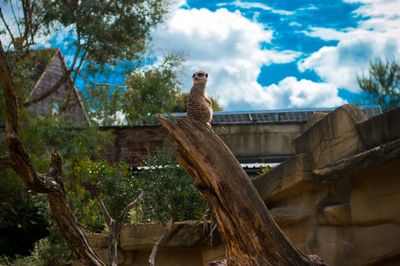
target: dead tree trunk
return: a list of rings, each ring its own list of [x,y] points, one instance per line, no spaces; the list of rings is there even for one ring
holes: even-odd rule
[[[0,44],[0,86],[3,89],[6,106],[6,127],[5,125],[6,144],[9,154],[0,158],[0,166],[12,168],[23,180],[27,187],[33,191],[40,193],[47,193],[50,204],[52,213],[58,225],[60,230],[68,244],[80,263],[84,265],[103,266],[105,265],[90,245],[85,234],[79,225],[70,208],[67,200],[65,190],[62,181],[62,164],[61,159],[58,154],[54,153],[52,157],[50,171],[45,174],[38,173],[32,164],[30,157],[19,138],[19,110],[17,98],[15,94],[14,85],[12,81],[10,72],[1,43]]]
[[[236,266],[277,265],[324,265],[317,256],[306,256],[294,246],[279,228],[271,216],[266,206],[237,160],[223,141],[207,126],[188,119],[181,119],[175,124],[164,118],[160,118],[161,123],[168,130],[170,139],[177,145],[177,158],[180,165],[190,173],[199,192],[208,203],[212,213],[217,223],[220,234],[226,244],[226,254],[228,265]]]
[[[117,257],[118,259],[118,242],[121,230],[122,230],[123,224],[129,211],[143,198],[143,191],[133,202],[132,202],[127,205],[122,211],[119,217],[113,219],[109,213],[103,201],[100,201],[100,209],[106,222],[107,226],[109,229],[108,254],[108,258],[109,266],[117,266],[118,264]]]

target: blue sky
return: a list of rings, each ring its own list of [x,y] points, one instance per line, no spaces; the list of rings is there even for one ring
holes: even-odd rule
[[[149,45],[150,49],[160,55],[173,52],[184,55],[185,59],[183,70],[179,75],[183,91],[190,90],[192,72],[202,69],[209,73],[208,94],[217,99],[227,111],[295,108],[332,107],[347,103],[361,103],[363,97],[357,85],[356,76],[367,72],[370,61],[376,58],[393,58],[400,59],[400,0],[278,0],[256,1],[249,0],[219,1],[177,0],[172,6],[169,14],[164,23],[152,31],[152,41]],[[45,42],[45,46],[63,46],[71,36],[70,32],[63,30]],[[120,75],[97,76],[95,81],[116,84],[123,83],[125,77]],[[73,50],[65,45],[62,49],[68,63]]]

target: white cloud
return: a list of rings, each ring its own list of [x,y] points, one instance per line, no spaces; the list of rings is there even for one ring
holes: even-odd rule
[[[279,85],[273,84],[265,88],[264,89],[265,98],[267,107],[272,109],[281,108],[293,108],[316,107],[332,107],[341,105],[346,103],[343,99],[338,96],[338,89],[334,84],[319,83],[308,80],[298,80],[294,77],[288,77],[277,83]]]
[[[399,16],[399,12],[400,2],[397,0],[345,0],[342,2],[349,3],[358,3],[362,4],[362,6],[355,10],[355,13],[359,15],[367,17],[368,16],[375,17],[382,16],[382,15],[386,17],[397,17]]]
[[[355,14],[363,18],[355,29],[347,29],[343,32],[334,29],[320,28],[311,28],[307,35],[320,38],[326,40],[339,40],[337,46],[324,47],[298,63],[300,71],[313,70],[326,82],[335,84],[336,86],[346,88],[352,91],[359,91],[356,79],[357,75],[364,73],[368,70],[370,62],[376,58],[400,58],[400,0],[345,0],[349,3],[359,2],[364,5],[355,10]]]
[[[343,38],[347,34],[344,32],[342,32],[335,29],[330,28],[316,27],[311,27],[310,26],[309,31],[305,31],[303,32],[306,36],[313,37],[317,37],[323,40],[328,41],[335,40],[339,40]]]
[[[162,49],[171,51],[182,52],[186,57],[183,85],[185,90],[189,90],[191,86],[191,74],[199,69],[203,69],[209,73],[208,94],[219,99],[220,103],[225,107],[236,106],[240,103],[245,103],[251,105],[255,108],[268,108],[265,104],[265,91],[257,81],[262,66],[267,64],[291,62],[300,55],[298,52],[269,50],[262,49],[261,44],[265,42],[271,42],[273,31],[264,29],[261,25],[246,18],[239,12],[231,12],[223,8],[214,12],[204,9],[177,10],[168,21],[153,34],[154,48],[158,50]]]
[[[265,11],[269,11],[276,14],[285,15],[291,15],[295,12],[290,11],[274,9],[266,4],[254,2],[250,2],[240,1],[239,0],[229,3],[220,3],[216,5],[219,6],[226,6],[230,5],[235,6],[242,9],[260,9]]]

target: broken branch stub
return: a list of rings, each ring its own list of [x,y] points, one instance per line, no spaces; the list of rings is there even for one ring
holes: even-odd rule
[[[219,232],[226,245],[226,254],[228,265],[242,266],[249,265],[324,265],[317,256],[306,256],[291,243],[274,221],[263,201],[252,184],[250,179],[226,144],[217,136],[213,130],[206,125],[186,118],[173,123],[166,118],[158,117],[162,124],[168,131],[170,139],[177,145],[177,159],[179,163],[193,178],[196,188],[209,205],[212,213],[217,223]]]

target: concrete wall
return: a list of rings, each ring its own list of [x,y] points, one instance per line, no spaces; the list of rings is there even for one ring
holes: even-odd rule
[[[224,141],[237,157],[240,160],[245,160],[262,161],[262,159],[267,157],[278,159],[288,156],[294,153],[294,149],[292,145],[292,140],[301,133],[306,123],[299,123],[261,124],[254,124],[214,125],[213,129]],[[111,160],[124,160],[132,166],[141,166],[143,160],[165,148],[173,148],[164,131],[160,126],[139,126],[137,127],[117,127],[111,128],[115,137],[115,149],[111,155]]]

